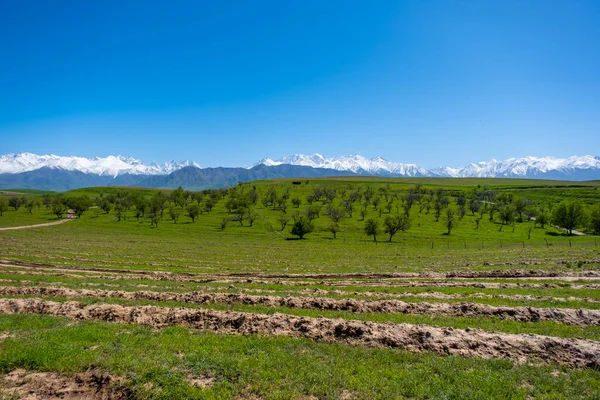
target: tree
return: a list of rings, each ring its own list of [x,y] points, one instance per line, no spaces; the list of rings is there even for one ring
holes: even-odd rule
[[[14,196],[9,199],[8,204],[9,206],[14,208],[15,211],[17,211],[23,203],[23,201],[18,197]]]
[[[478,199],[474,198],[471,198],[469,202],[469,209],[474,217],[475,213],[479,212],[481,207],[481,204]]]
[[[502,231],[503,226],[514,222],[515,218],[515,210],[513,206],[509,205],[505,205],[500,208],[499,212],[499,216],[501,223],[500,231]]]
[[[192,219],[192,222],[196,222],[195,221],[198,216],[200,212],[199,206],[196,204],[192,204],[188,206],[186,211],[187,211],[186,215]]]
[[[169,214],[171,218],[174,222],[176,225],[181,213],[181,210],[173,206],[173,207],[170,208],[169,213]],[[136,212],[136,218],[139,218],[137,214]]]
[[[250,227],[252,227],[254,222],[258,219],[258,215],[254,210],[250,209],[247,209],[249,210],[245,213],[244,217],[248,222]]]
[[[452,229],[456,227],[458,223],[457,218],[456,220],[456,215],[453,209],[449,208],[446,210],[445,225],[446,229],[447,227],[447,235],[450,235]]]
[[[588,222],[589,228],[594,234],[599,235],[600,235],[600,204],[597,204],[591,208],[589,215],[589,220]]]
[[[297,197],[295,197],[291,199],[291,202],[294,207],[297,208],[301,205],[301,199]]]
[[[331,207],[328,211],[327,213],[332,222],[336,224],[344,217],[345,212],[340,209],[335,207]]]
[[[566,229],[570,235],[575,227],[581,225],[585,225],[585,208],[582,202],[578,200],[572,201],[564,201],[558,204],[552,211],[552,223],[557,226]]]
[[[305,216],[301,216],[293,225],[291,231],[293,235],[299,236],[300,239],[303,239],[306,234],[311,233],[314,229],[312,222]]]
[[[283,231],[286,227],[288,223],[291,219],[292,217],[282,213],[283,214],[280,214],[277,220],[281,224],[281,228],[280,231]]]
[[[340,228],[338,223],[333,222],[327,227],[327,231],[331,232],[333,234],[333,238],[336,239],[337,237],[337,233],[340,232]]]
[[[320,213],[321,207],[317,205],[311,205],[306,209],[305,213],[309,220],[311,221],[316,218],[318,218]]]
[[[380,229],[379,221],[371,218],[365,221],[364,232],[369,236],[373,236],[374,242],[378,241],[376,239],[377,235],[381,232],[381,227]]]
[[[384,221],[384,232],[389,234],[389,242],[391,242],[394,235],[400,230],[404,232],[410,228],[410,222],[408,217],[405,213],[401,215],[391,216],[387,216]]]
[[[54,198],[51,206],[52,210],[52,213],[56,215],[58,219],[62,219],[62,215],[67,211],[67,207],[66,206],[60,198]]]
[[[31,215],[35,205],[35,203],[33,199],[30,199],[26,202],[25,206],[27,210],[28,210]]]
[[[75,212],[78,217],[81,217],[86,210],[92,205],[92,202],[87,195],[71,198],[68,201],[68,206]]]
[[[3,212],[7,211],[9,206],[8,207],[8,203],[5,198],[0,198],[0,216],[4,215],[3,214]]]
[[[536,224],[540,224],[541,228],[543,229],[550,219],[549,214],[542,210],[542,211],[537,215],[534,226]]]

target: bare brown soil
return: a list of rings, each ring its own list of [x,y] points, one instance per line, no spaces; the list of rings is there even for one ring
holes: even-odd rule
[[[527,361],[559,363],[575,367],[600,368],[600,343],[592,340],[559,338],[527,334],[521,335],[488,332],[477,329],[463,329],[442,328],[420,325],[365,322],[338,319],[299,317],[283,314],[265,315],[240,312],[146,306],[131,307],[107,304],[83,305],[76,302],[63,303],[36,299],[0,299],[0,313],[9,314],[21,313],[58,315],[81,320],[99,320],[112,322],[142,324],[160,328],[176,325],[225,333],[305,337],[309,339],[328,342],[339,341],[354,345],[397,348],[415,352],[430,351],[438,354],[494,358],[507,358],[519,363]]]
[[[512,294],[514,295],[477,293],[459,293],[449,294],[431,291],[414,293],[410,292],[396,293],[374,292],[352,292],[353,295],[364,297],[391,298],[429,298],[450,300],[457,299],[473,298],[494,299],[503,299],[525,301],[543,301],[562,302],[573,301],[595,303],[600,303],[600,300],[587,297],[559,297],[545,296]],[[302,289],[301,292],[323,295],[333,294],[338,296],[343,295],[347,296],[351,292],[337,290],[327,291],[319,289]],[[265,292],[267,290],[256,289],[248,289],[248,291]]]
[[[600,269],[591,269],[579,271],[563,271],[536,269],[515,269],[480,271],[465,270],[442,273],[433,272],[413,273],[408,272],[388,273],[344,273],[318,274],[258,273],[254,272],[244,273],[195,273],[177,272],[147,271],[131,269],[118,269],[70,266],[59,266],[6,261],[0,260],[0,266],[17,267],[27,267],[39,269],[54,269],[78,271],[105,272],[162,276],[194,277],[208,279],[232,278],[269,279],[312,279],[316,280],[343,279],[359,279],[370,280],[393,279],[407,279],[432,278],[436,279],[453,278],[559,278],[565,277],[582,279],[587,278],[600,277]],[[585,263],[600,264],[600,260]]]
[[[473,303],[409,303],[397,300],[336,299],[320,297],[296,297],[260,296],[237,293],[216,293],[196,292],[180,293],[145,291],[130,292],[116,290],[76,289],[49,287],[0,287],[0,294],[8,295],[56,296],[70,298],[90,297],[95,298],[118,298],[135,300],[172,301],[200,304],[231,304],[262,305],[272,307],[286,307],[304,309],[347,311],[361,313],[395,313],[419,315],[474,317],[492,317],[523,322],[552,321],[572,325],[600,325],[600,310],[517,307],[505,307]]]
[[[28,265],[16,264],[4,264],[0,263],[0,267],[4,266],[16,268],[35,268],[38,275],[77,278],[81,279],[88,278],[98,278],[110,280],[148,280],[181,282],[202,284],[207,283],[220,283],[243,284],[249,283],[264,284],[279,284],[289,286],[308,286],[317,284],[334,287],[357,286],[380,287],[448,287],[502,289],[525,288],[533,288],[537,289],[567,287],[574,289],[600,289],[600,283],[590,283],[580,284],[569,282],[573,279],[586,279],[579,276],[563,276],[557,279],[566,280],[559,285],[554,283],[506,283],[466,281],[441,280],[419,281],[392,280],[382,281],[375,278],[371,281],[360,280],[344,281],[311,281],[297,280],[263,279],[250,278],[246,279],[219,278],[212,275],[195,275],[207,277],[203,279],[189,278],[195,274],[183,274],[164,272],[107,270],[100,268],[85,269],[81,268],[40,266],[32,267]],[[102,274],[91,274],[81,275],[63,272],[39,272],[44,271],[69,271],[82,273],[91,272],[98,272]],[[11,271],[12,274],[31,274],[24,271]],[[525,277],[515,279],[529,279]]]
[[[96,400],[119,400],[133,398],[129,392],[122,384],[122,380],[97,371],[90,371],[72,376],[67,376],[52,372],[43,372],[27,371],[23,369],[17,369],[1,378],[0,389],[0,394],[12,398],[18,398],[28,400],[45,400],[54,399],[77,400],[91,399]]]

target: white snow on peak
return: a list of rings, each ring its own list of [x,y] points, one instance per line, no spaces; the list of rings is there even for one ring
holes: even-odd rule
[[[502,161],[494,160],[473,163],[461,168],[444,167],[428,170],[415,164],[407,164],[388,161],[381,157],[367,158],[357,154],[340,157],[327,158],[316,153],[312,155],[296,154],[276,160],[265,158],[247,168],[262,164],[268,166],[287,164],[308,166],[318,168],[326,168],[363,174],[402,176],[434,176],[457,177],[534,177],[548,172],[555,171],[568,175],[577,170],[600,169],[600,157],[591,155],[579,156],[573,156],[568,158],[546,157],[535,157],[531,156],[519,158],[512,158]]]
[[[167,162],[161,165],[156,163],[149,164],[145,164],[141,161],[131,157],[113,156],[88,158],[72,156],[42,155],[38,155],[30,153],[22,153],[18,154],[8,154],[0,156],[0,174],[7,173],[13,174],[36,170],[45,167],[55,169],[61,169],[69,171],[79,171],[83,173],[111,176],[115,177],[119,175],[127,174],[140,175],[161,175],[170,173],[186,166],[193,166],[200,167],[197,163],[190,161],[177,162],[173,161]]]
[[[432,171],[437,175],[456,177],[531,177],[553,171],[569,174],[576,170],[600,169],[600,157],[588,155],[583,156],[574,156],[566,158],[546,157],[536,157],[530,156],[519,158],[511,158],[502,161],[492,160],[485,162],[474,163],[462,168],[455,168],[443,167]]]
[[[339,157],[327,158],[320,154],[316,153],[311,155],[296,154],[276,160],[265,158],[247,168],[262,164],[268,166],[272,166],[284,164],[307,166],[315,168],[322,168],[333,169],[341,171],[350,171],[356,173],[364,173],[376,175],[392,175],[415,176],[430,176],[430,172],[422,168],[415,164],[407,164],[391,162],[386,160],[380,156],[370,159],[357,154]]]

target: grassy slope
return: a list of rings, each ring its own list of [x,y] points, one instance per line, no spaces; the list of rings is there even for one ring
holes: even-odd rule
[[[349,393],[358,398],[592,398],[600,393],[600,372],[591,370],[572,370],[550,366],[514,366],[505,361],[443,357],[384,349],[368,349],[285,338],[226,336],[177,328],[154,330],[144,327],[92,322],[73,323],[62,318],[18,315],[0,317],[0,330],[17,336],[0,342],[0,371],[21,368],[70,372],[83,371],[93,365],[117,375],[126,375],[139,398],[225,398],[259,396],[263,398],[337,398]],[[432,271],[529,268],[574,271],[598,267],[600,247],[594,247],[594,237],[562,237],[554,228],[532,230],[531,240],[526,238],[529,223],[517,223],[514,230],[488,221],[485,214],[478,230],[469,212],[448,237],[441,222],[434,222],[434,216],[413,208],[411,229],[394,237],[393,243],[375,243],[363,233],[358,214],[344,220],[336,241],[324,229],[330,220],[324,215],[314,221],[317,229],[304,240],[289,240],[289,227],[282,233],[276,230],[279,212],[266,208],[259,202],[255,208],[262,216],[250,227],[231,222],[223,232],[218,226],[227,215],[223,199],[210,213],[201,215],[194,224],[183,213],[177,225],[166,216],[155,229],[144,219],[137,221],[131,212],[126,220],[118,222],[113,214],[106,215],[97,209],[87,211],[82,218],[56,227],[0,232],[0,259],[30,261],[47,264],[123,269],[226,273],[241,272],[278,272],[301,273]],[[358,298],[362,291],[393,293],[435,291],[446,293],[526,294],[598,298],[596,291],[565,288],[529,289],[407,288],[354,286],[333,288],[315,281],[313,285],[298,287],[279,284],[191,284],[155,281],[134,281],[15,275],[7,268],[0,276],[14,284],[32,285],[57,282],[76,288],[85,282],[114,289],[140,290],[138,284],[168,286],[165,290],[276,290],[278,295],[298,295],[298,289],[340,290]],[[265,313],[282,312],[290,314],[415,323],[458,327],[474,327],[511,332],[543,333],[557,336],[599,338],[598,327],[571,327],[553,323],[521,323],[485,318],[430,317],[389,314],[366,314],[238,305],[211,305],[205,307]],[[593,187],[543,188],[544,182],[509,180],[455,180],[455,190],[466,190],[485,185],[510,186],[510,190],[538,202],[566,198],[585,198],[595,202]],[[43,208],[28,216],[24,208],[0,218],[0,227],[21,222],[48,222],[49,214]],[[291,186],[291,196],[303,199],[302,212],[313,184],[349,185],[359,182],[342,180],[330,181],[311,179],[308,185]],[[187,384],[185,376],[214,375],[216,385],[202,391]],[[501,305],[552,306],[553,303],[478,299],[474,296],[470,301]],[[93,188],[69,192],[66,196],[86,194],[91,197],[122,189]],[[393,180],[392,187],[405,189],[415,184],[414,180]],[[263,192],[275,182],[259,182],[245,185],[246,190],[254,185]],[[450,187],[450,181],[431,179],[425,185]],[[145,304],[113,299],[81,299],[86,302],[113,302]],[[377,188],[389,180],[362,179]],[[279,192],[292,181],[276,181]],[[379,213],[370,206],[368,217],[379,218]],[[597,308],[575,300],[568,305]],[[183,303],[153,303],[158,305],[189,306]]]

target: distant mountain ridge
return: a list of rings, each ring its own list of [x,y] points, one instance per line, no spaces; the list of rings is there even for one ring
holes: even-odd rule
[[[352,155],[344,157],[326,158],[319,154],[308,155],[297,154],[277,160],[266,158],[252,165],[251,167],[261,164],[270,166],[283,164],[298,165],[349,171],[363,175],[422,177],[504,177],[527,178],[579,180],[600,179],[600,157],[589,155],[565,158],[547,157],[532,157],[512,158],[502,161],[494,160],[470,164],[462,168],[442,167],[429,170],[414,164],[407,164],[391,162],[379,157],[369,159],[358,155]]]
[[[277,160],[266,158],[246,168],[200,168],[196,162],[190,161],[145,164],[133,157],[111,156],[102,158],[64,157],[53,155],[37,155],[28,153],[0,155],[0,188],[28,188],[60,191],[83,187],[98,186],[140,186],[160,188],[174,188],[181,186],[191,190],[226,187],[242,182],[263,179],[337,176],[344,175],[355,175],[401,177],[489,177],[549,179],[578,181],[600,179],[600,157],[588,155],[565,158],[547,157],[533,157],[513,158],[502,161],[494,160],[476,163],[460,168],[442,167],[429,170],[416,165],[391,162],[379,157],[369,159],[357,154],[345,157],[327,158],[319,154],[307,155],[298,154]]]
[[[88,158],[72,156],[42,155],[38,155],[30,153],[21,153],[19,154],[8,154],[0,156],[0,174],[15,174],[37,170],[45,167],[55,169],[59,169],[67,171],[78,171],[87,174],[95,174],[101,176],[111,176],[115,177],[119,175],[129,174],[134,175],[165,175],[187,166],[201,167],[193,161],[172,161],[161,164],[154,163],[146,164],[132,157],[114,156]]]

